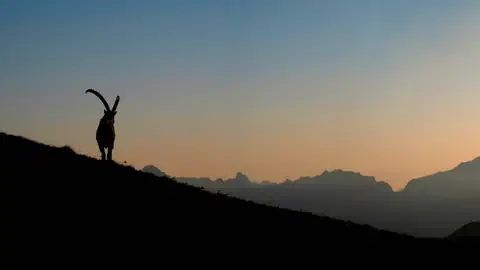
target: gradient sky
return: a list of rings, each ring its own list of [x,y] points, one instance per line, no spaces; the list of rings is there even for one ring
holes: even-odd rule
[[[111,104],[117,95],[121,96],[116,122],[117,136],[114,158],[120,162],[126,161],[138,168],[151,163],[174,176],[233,177],[238,170],[246,173],[251,179],[276,181],[320,174],[326,169],[353,170],[389,183],[396,189],[403,187],[411,178],[446,170],[480,155],[480,1],[431,0],[373,1],[285,1],[281,0],[175,1],[112,0],[54,1],[0,0],[0,130],[54,145],[69,145],[80,153],[99,157],[94,131],[103,112],[102,103],[91,94],[84,94],[87,88],[97,88]]]

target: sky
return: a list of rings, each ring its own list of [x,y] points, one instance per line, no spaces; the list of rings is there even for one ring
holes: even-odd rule
[[[400,189],[411,179],[455,167],[459,163],[480,156],[480,78],[477,73],[480,69],[480,1],[431,0],[289,1],[285,0],[173,1],[117,0],[52,1],[0,0],[0,130],[57,146],[69,145],[77,152],[99,158],[94,132],[104,109],[98,98],[84,92],[89,88],[97,89],[112,105],[117,95],[121,98],[116,119],[117,140],[113,159],[140,168],[151,163],[171,175],[219,178],[232,178],[238,170],[248,175],[250,179],[276,181],[320,174],[325,170],[341,169],[355,171],[389,183],[395,189]]]

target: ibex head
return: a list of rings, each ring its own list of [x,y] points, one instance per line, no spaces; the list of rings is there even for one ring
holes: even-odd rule
[[[111,110],[108,104],[102,95],[97,91],[93,89],[89,89],[84,93],[91,93],[95,95],[101,100],[105,107],[104,113],[103,120],[110,124],[114,123],[115,116],[117,112],[117,107],[119,103],[121,97],[117,96],[113,107]]]

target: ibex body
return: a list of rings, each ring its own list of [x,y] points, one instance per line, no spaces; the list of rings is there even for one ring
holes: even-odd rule
[[[92,93],[95,95],[101,100],[105,107],[104,114],[100,120],[96,132],[96,140],[103,160],[112,160],[112,154],[115,144],[115,127],[114,127],[116,111],[120,98],[118,95],[116,99],[114,105],[111,110],[106,101],[100,93],[93,89],[88,89],[85,93]],[[105,149],[107,149],[107,154],[105,153]]]

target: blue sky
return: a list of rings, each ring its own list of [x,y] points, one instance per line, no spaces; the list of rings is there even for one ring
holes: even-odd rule
[[[408,111],[408,102],[424,102],[416,98],[408,101],[412,94],[425,97],[428,92],[418,84],[412,85],[403,97],[404,103],[396,101],[394,89],[380,86],[401,84],[425,53],[435,53],[436,60],[462,50],[445,47],[449,40],[459,40],[456,34],[463,29],[475,29],[479,3],[472,1],[414,0],[398,1],[233,1],[49,1],[0,1],[0,129],[54,144],[68,144],[88,154],[98,155],[92,135],[103,110],[99,101],[83,92],[88,88],[98,89],[112,103],[117,95],[121,96],[117,121],[120,137],[118,155],[138,165],[152,163],[178,174],[200,174],[215,177],[235,174],[236,170],[247,170],[255,176],[276,180],[323,171],[325,167],[346,166],[351,169],[395,179],[428,172],[437,168],[425,167],[400,175],[373,168],[380,165],[361,165],[345,156],[333,154],[346,152],[344,148],[330,149],[331,155],[319,157],[317,162],[311,162],[311,157],[324,151],[327,144],[360,145],[362,136],[358,130],[378,122],[378,132],[391,132],[381,128],[389,123],[375,115],[397,115],[399,110]],[[280,173],[274,171],[278,164],[289,163],[290,159],[264,164],[258,160],[273,159],[280,153],[289,154],[281,147],[287,143],[296,144],[321,134],[325,135],[303,147],[293,148],[291,155],[307,166],[292,165]],[[264,148],[266,138],[278,138],[278,144]],[[215,156],[208,164],[200,162],[198,155]],[[239,157],[223,163],[219,161],[232,152]],[[311,126],[322,126],[333,132],[327,134]],[[407,121],[406,116],[398,116],[400,122]],[[448,68],[437,74],[439,78],[447,72]],[[184,157],[197,150],[190,159]],[[450,159],[444,166],[453,165]]]

